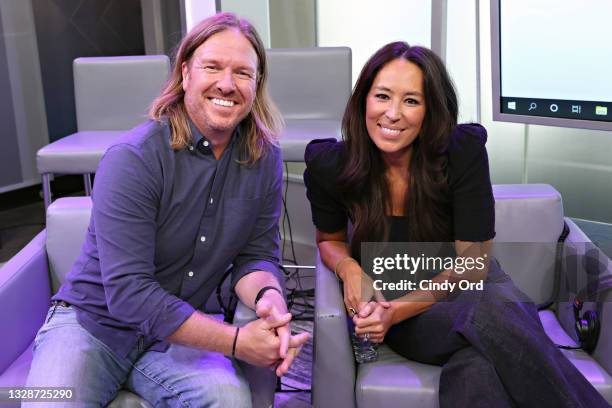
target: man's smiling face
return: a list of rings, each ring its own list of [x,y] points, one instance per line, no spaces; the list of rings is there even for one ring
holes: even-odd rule
[[[196,126],[206,137],[214,141],[228,141],[236,126],[250,113],[256,93],[258,59],[255,50],[247,38],[237,30],[228,29],[213,35],[197,48],[188,62],[184,63],[182,67],[184,97],[185,107],[189,116]]]

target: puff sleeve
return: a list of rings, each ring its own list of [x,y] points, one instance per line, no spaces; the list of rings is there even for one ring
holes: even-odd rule
[[[346,228],[348,218],[347,211],[338,188],[338,178],[343,167],[344,144],[333,139],[318,139],[310,142],[306,148],[305,155],[306,169],[304,173],[304,182],[307,189],[306,193],[311,205],[312,219],[317,229],[323,232],[336,232]]]
[[[464,124],[456,126],[451,136],[448,154],[449,160],[448,166],[449,184],[451,193],[454,228],[454,239],[458,240],[478,242],[492,239],[495,235],[495,206],[490,178],[487,152],[485,146],[487,139],[487,133],[485,128],[477,124]]]

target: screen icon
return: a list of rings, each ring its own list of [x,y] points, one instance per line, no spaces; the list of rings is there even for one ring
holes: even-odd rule
[[[559,108],[557,104],[551,104],[549,108],[552,113],[557,112]]]
[[[574,114],[580,114],[581,112],[581,105],[572,105],[571,108],[571,112]]]
[[[512,110],[516,110],[516,101],[509,101],[507,105],[508,107],[508,109]]]
[[[529,107],[528,111],[535,110],[537,108],[537,104],[535,102],[531,102]]]
[[[598,115],[604,116],[607,115],[608,111],[607,107],[605,106],[596,106],[595,109],[595,114]]]

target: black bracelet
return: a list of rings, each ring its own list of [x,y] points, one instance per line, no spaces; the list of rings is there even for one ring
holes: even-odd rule
[[[266,286],[262,288],[261,288],[257,294],[255,298],[255,300],[254,304],[257,305],[258,301],[263,297],[264,293],[268,290],[274,290],[276,291],[283,296],[282,292],[276,287],[274,286]]]
[[[231,352],[232,357],[235,357],[236,347],[237,343],[238,335],[240,328],[238,327],[236,327],[236,330],[235,335],[233,341],[232,350],[232,354]]]

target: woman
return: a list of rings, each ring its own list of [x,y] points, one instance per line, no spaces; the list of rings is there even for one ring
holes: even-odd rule
[[[477,257],[485,254],[494,234],[494,203],[488,168],[485,129],[477,124],[457,125],[457,98],[451,81],[441,60],[431,50],[396,41],[378,50],[364,66],[345,111],[342,127],[344,141],[318,140],[311,142],[306,150],[305,182],[317,231],[317,242],[323,261],[343,282],[346,309],[357,314],[354,318],[357,334],[368,336],[374,342],[384,342],[396,352],[412,360],[442,366],[439,395],[440,406],[573,406],[596,407],[609,405],[551,342],[543,331],[536,309],[516,287],[494,260],[482,271],[472,270],[461,278],[474,281],[485,280],[484,289],[469,291],[431,291],[415,290],[394,301],[370,301],[370,294],[362,298],[362,282],[370,282],[358,262],[361,242],[453,242],[457,254]],[[450,268],[432,279],[437,282],[456,282],[460,276]],[[350,242],[347,227],[349,219],[353,226]]]

